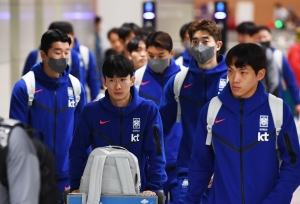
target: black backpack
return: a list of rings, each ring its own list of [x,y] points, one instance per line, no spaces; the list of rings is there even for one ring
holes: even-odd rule
[[[18,121],[10,119],[4,119],[0,117],[0,133],[8,135],[5,137],[1,137],[2,140],[7,139],[6,146],[0,146],[0,183],[4,186],[9,190],[6,167],[6,159],[8,151],[8,143],[11,130],[15,127],[18,126],[22,127],[27,133],[27,134],[31,139],[34,146],[36,150],[40,166],[40,175],[41,181],[39,197],[39,204],[56,204],[60,203],[61,197],[57,185],[56,171],[55,164],[55,160],[54,156],[50,150],[43,142],[39,140],[34,136],[37,132],[41,134],[42,141],[43,137],[41,133],[31,128],[27,125],[22,124]]]

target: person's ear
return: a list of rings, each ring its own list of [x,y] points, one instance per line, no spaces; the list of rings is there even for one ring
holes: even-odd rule
[[[266,69],[262,69],[260,70],[259,70],[257,74],[257,78],[258,80],[262,80],[264,77],[266,73]]]
[[[106,80],[104,76],[102,78],[102,83],[104,87],[107,87],[106,82]]]
[[[39,53],[43,62],[46,61],[47,57],[46,53],[42,50],[40,50]]]
[[[174,49],[173,48],[170,52],[170,58],[172,58],[173,57],[175,53]]]
[[[128,58],[131,62],[132,60],[131,53],[127,52],[130,54],[128,54]]]
[[[131,78],[131,86],[133,86],[136,78],[137,77],[133,76]]]
[[[219,51],[221,48],[223,44],[222,41],[217,41],[216,46],[216,51]]]

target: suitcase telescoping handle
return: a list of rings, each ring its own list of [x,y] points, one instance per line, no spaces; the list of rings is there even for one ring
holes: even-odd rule
[[[120,146],[110,145],[106,147],[108,148],[119,149],[129,151],[125,148]]]

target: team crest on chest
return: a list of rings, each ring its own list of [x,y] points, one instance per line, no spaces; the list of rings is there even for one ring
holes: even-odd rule
[[[269,138],[268,129],[268,125],[269,121],[268,119],[268,115],[260,115],[259,124],[259,126],[258,139],[256,140],[261,141],[269,141],[268,136]]]
[[[68,107],[74,108],[75,106],[74,94],[73,89],[72,87],[68,87],[67,89],[68,95]]]
[[[133,118],[133,132],[140,132],[140,118]]]
[[[223,90],[227,83],[227,80],[222,78],[220,78],[219,85],[219,89],[218,94]]]

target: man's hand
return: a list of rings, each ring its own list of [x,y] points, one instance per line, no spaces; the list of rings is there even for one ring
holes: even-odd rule
[[[214,175],[212,175],[210,182],[208,186],[208,188],[211,188],[212,186]]]
[[[140,193],[147,196],[154,196],[157,194],[155,192],[148,190],[144,191]]]
[[[300,104],[296,105],[295,106],[295,113],[296,115],[300,115]]]
[[[75,189],[77,190],[74,190],[70,193],[79,193],[79,189]]]

